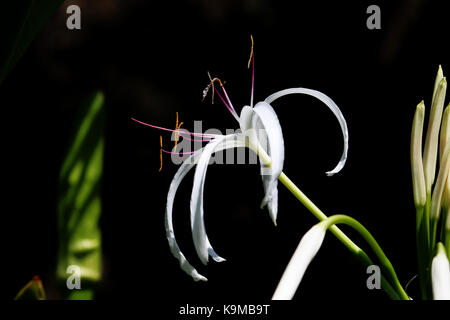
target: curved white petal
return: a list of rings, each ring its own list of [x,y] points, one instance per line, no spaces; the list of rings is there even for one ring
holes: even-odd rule
[[[272,300],[291,300],[295,293],[300,283],[307,268],[319,250],[323,242],[326,231],[323,226],[319,224],[314,226],[303,236],[286,269],[278,285],[272,298]]]
[[[270,216],[275,226],[277,225],[278,202],[278,190],[277,186],[278,184],[278,180],[275,180],[272,184],[268,183],[266,179],[270,177],[265,175],[264,175],[262,176],[263,180],[264,188],[266,192],[270,192],[267,197],[267,194],[261,203],[261,207],[267,206],[269,213]]]
[[[273,221],[276,225],[278,197],[277,184],[278,180],[277,180],[283,169],[284,157],[284,142],[281,127],[277,115],[271,106],[266,102],[259,102],[253,109],[252,128],[257,140],[258,148],[262,148],[271,158],[270,167],[261,161],[261,171],[265,192],[265,196],[261,205],[262,207],[268,204],[269,212]]]
[[[172,216],[174,199],[178,188],[185,175],[189,172],[198,161],[204,149],[200,149],[194,154],[186,159],[178,169],[170,185],[167,200],[165,219],[166,238],[167,237],[170,249],[174,257],[178,259],[181,269],[191,276],[196,281],[202,280],[207,282],[207,278],[199,274],[195,268],[188,262],[178,245],[175,237],[173,225],[173,214]],[[244,147],[245,145],[243,139],[232,140],[228,139],[216,146],[215,152],[225,149],[237,147]],[[211,247],[210,253],[215,261],[224,261],[224,259],[218,256]],[[210,247],[208,238],[206,240]]]
[[[177,171],[170,185],[167,200],[165,216],[165,223],[166,235],[169,245],[171,251],[174,257],[178,259],[181,269],[191,276],[195,281],[204,280],[202,281],[207,281],[207,279],[198,273],[187,260],[181,251],[177,243],[174,232],[173,225],[173,219],[172,215],[174,198],[175,198],[176,192],[181,182],[185,176],[190,170],[194,166],[202,152],[202,150],[199,150],[184,161]]]
[[[344,142],[344,146],[342,155],[340,160],[336,167],[332,170],[325,173],[329,176],[333,175],[341,170],[344,166],[347,158],[348,148],[348,130],[346,121],[342,113],[339,108],[331,98],[320,92],[315,90],[304,88],[291,88],[289,89],[282,90],[271,95],[264,100],[268,103],[270,103],[279,98],[286,95],[291,94],[306,94],[314,97],[320,100],[329,107],[329,108],[334,114],[338,120],[342,131]]]
[[[216,254],[211,245],[207,236],[204,223],[203,196],[206,173],[212,153],[222,150],[239,146],[244,146],[245,141],[241,134],[234,134],[231,135],[219,137],[210,142],[205,146],[197,164],[195,172],[190,204],[192,233],[195,249],[201,261],[205,264],[208,262],[208,256],[211,256],[215,261],[220,262],[225,260]]]
[[[239,122],[240,128],[243,133],[250,129],[252,124],[253,110],[253,108],[249,106],[244,106],[241,111],[239,119]]]
[[[432,286],[433,296],[434,300],[450,300],[450,266],[449,261],[445,253],[445,249],[442,243],[438,243],[438,252],[433,259],[431,268]]]

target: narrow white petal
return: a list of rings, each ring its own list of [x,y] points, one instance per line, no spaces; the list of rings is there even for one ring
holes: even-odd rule
[[[177,171],[170,185],[167,200],[165,219],[166,234],[171,252],[179,261],[181,269],[191,276],[196,281],[202,280],[207,282],[207,279],[198,273],[187,260],[181,251],[176,240],[173,225],[173,206],[174,200],[178,187],[185,176],[193,167],[198,161],[203,150],[202,148],[184,161]],[[222,143],[218,144],[214,151],[217,152],[225,149],[237,147],[245,147],[245,140],[240,136],[236,136],[236,139],[225,139]],[[209,252],[213,259],[220,262],[225,260],[217,255],[212,248]],[[208,239],[206,236],[206,241],[209,247],[211,247]]]
[[[289,89],[282,90],[271,95],[264,100],[268,103],[270,103],[279,98],[286,95],[291,94],[306,94],[314,97],[320,100],[329,107],[334,114],[338,120],[342,131],[344,142],[344,146],[342,155],[340,160],[336,167],[332,170],[325,173],[329,176],[333,175],[341,170],[344,166],[347,158],[348,146],[348,130],[346,121],[342,113],[339,108],[331,98],[320,92],[315,90],[304,88],[291,88]]]
[[[195,164],[197,162],[202,150],[200,150],[185,160],[179,168],[176,173],[170,185],[168,194],[167,198],[167,202],[165,216],[165,221],[166,237],[167,237],[170,249],[174,257],[178,259],[181,269],[191,276],[195,281],[201,280],[206,281],[207,279],[199,274],[192,266],[187,260],[181,251],[177,243],[174,232],[173,223],[173,215],[172,217],[174,199],[178,188],[181,182],[185,176]]]
[[[267,206],[269,213],[270,216],[275,226],[277,225],[278,202],[278,190],[277,186],[278,184],[278,180],[274,180],[276,181],[273,183],[273,187],[270,190],[270,194],[267,200]],[[262,206],[266,205],[263,199]],[[269,187],[271,185],[265,184],[264,185]],[[267,193],[267,188],[265,188]],[[264,180],[264,175],[263,178]]]
[[[449,261],[445,253],[444,246],[440,243],[438,243],[438,252],[433,259],[431,268],[432,286],[433,296],[434,300],[450,300],[450,266]]]
[[[232,135],[219,137],[210,142],[205,146],[197,164],[195,172],[190,204],[192,233],[195,249],[201,261],[205,264],[208,262],[208,256],[211,256],[215,261],[220,262],[224,261],[213,249],[207,236],[204,221],[203,198],[205,178],[206,178],[206,173],[212,153],[227,149],[245,145],[244,142],[243,136],[239,134],[234,134]]]
[[[307,268],[319,250],[324,240],[326,230],[324,229],[322,225],[315,225],[303,236],[280,281],[272,298],[272,300],[291,300],[295,293],[300,283]]]
[[[284,157],[284,142],[281,127],[277,115],[271,106],[266,102],[259,102],[253,109],[254,114],[252,120],[252,126],[257,137],[259,145],[262,149],[266,151],[271,158],[270,167],[261,161],[261,171],[265,192],[265,196],[262,202],[262,207],[269,203],[269,212],[273,221],[276,225],[277,210],[278,202],[277,180],[283,169]]]

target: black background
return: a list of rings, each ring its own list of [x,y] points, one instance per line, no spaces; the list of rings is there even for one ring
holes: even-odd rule
[[[274,227],[266,210],[259,210],[263,189],[257,165],[212,165],[208,170],[204,197],[207,232],[214,247],[228,262],[202,265],[193,248],[189,224],[189,203],[192,173],[182,183],[175,202],[175,226],[178,242],[190,261],[210,281],[198,284],[180,270],[167,245],[164,227],[165,196],[177,167],[165,156],[163,170],[159,174],[159,131],[132,123],[131,117],[172,129],[177,110],[184,128],[193,129],[193,120],[203,120],[203,128],[237,128],[237,123],[219,101],[212,105],[209,98],[201,103],[202,91],[208,82],[207,71],[225,81],[228,93],[237,111],[249,102],[251,78],[247,65],[250,49],[250,33],[255,39],[255,102],[279,90],[294,87],[306,87],[324,92],[339,105],[348,123],[350,138],[349,159],[342,172],[329,178],[324,172],[333,169],[341,156],[342,142],[339,126],[332,113],[321,103],[307,96],[288,96],[273,103],[283,129],[286,149],[284,171],[326,214],[349,214],[364,224],[374,235],[395,267],[402,285],[416,274],[415,237],[415,216],[412,198],[409,158],[410,128],[415,107],[421,100],[429,107],[438,64],[449,71],[448,23],[445,10],[438,1],[316,1],[200,1],[160,2],[116,1],[67,1],[41,32],[0,89],[2,110],[3,213],[6,242],[3,266],[6,277],[1,294],[8,300],[36,273],[42,277],[50,298],[58,298],[53,280],[57,248],[56,209],[58,172],[72,124],[80,104],[93,90],[102,89],[106,95],[107,121],[102,221],[104,256],[104,277],[97,299],[147,299],[156,293],[159,304],[178,302],[266,301],[270,299],[284,269],[301,237],[317,221],[280,183],[278,227]],[[323,247],[309,268],[295,298],[305,300],[386,300],[387,296],[381,291],[366,289],[367,272],[332,235],[328,233]],[[82,8],[82,30],[67,31],[65,8],[73,2]],[[381,7],[381,30],[368,30],[366,9],[372,3]],[[365,243],[349,229],[343,228],[365,249]],[[171,135],[164,135],[167,145]]]

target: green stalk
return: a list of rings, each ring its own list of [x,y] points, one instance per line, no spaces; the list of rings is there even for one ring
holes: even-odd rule
[[[429,253],[431,250],[430,231],[430,219],[431,199],[431,194],[427,192],[427,196],[425,208],[423,220],[424,230],[424,238],[422,239],[425,243],[427,247]]]
[[[430,280],[430,274],[429,270],[431,259],[433,255],[433,245],[431,237],[430,227],[431,221],[430,215],[431,207],[431,194],[427,192],[426,205],[425,203],[424,215],[422,219],[422,230],[419,241],[421,242],[423,247],[426,248],[423,258],[419,263],[424,271],[423,270],[423,275],[420,280],[422,296],[424,300],[428,299],[431,295]]]
[[[315,217],[322,221],[329,219],[295,184],[282,172],[279,177],[279,180]],[[337,227],[333,224],[329,229],[358,259],[361,262],[366,265],[373,265],[373,263],[366,253],[360,248]],[[396,283],[394,280],[394,285],[397,289],[398,293],[394,290],[389,282],[381,274],[381,285],[383,289],[390,297],[390,298],[395,300],[402,299],[409,300],[409,298],[398,281],[397,277],[395,275]],[[390,268],[393,269],[389,261]]]
[[[292,181],[282,171],[278,179],[318,220],[322,221],[328,218]],[[360,262],[367,266],[373,265],[373,263],[367,254],[360,248],[337,227],[333,225],[329,229],[336,237],[339,240],[350,250]],[[388,281],[381,274],[381,286],[391,299],[396,300],[404,299],[409,300],[409,297],[405,294],[402,298],[403,288],[397,293]],[[255,146],[252,142],[247,140],[246,142],[247,146],[254,151],[267,166],[271,166],[271,158],[259,144]]]
[[[431,231],[430,238],[430,253],[433,252],[434,252],[434,250],[438,241],[436,240],[437,236],[437,230],[438,222],[438,218],[431,218],[430,221],[430,233]]]
[[[447,229],[445,233],[445,246],[447,255],[449,258],[450,260],[450,230]]]
[[[323,221],[327,229],[337,224],[345,224],[351,227],[357,231],[367,242],[377,257],[382,266],[386,270],[399,294],[402,299],[409,300],[409,297],[404,290],[400,283],[393,267],[391,263],[375,239],[367,229],[360,223],[355,219],[351,217],[344,215],[334,215]]]
[[[418,267],[420,287],[422,299],[426,299],[427,297],[426,283],[427,275],[428,248],[428,244],[425,223],[424,211],[425,211],[424,207],[416,207],[416,243],[417,249]]]

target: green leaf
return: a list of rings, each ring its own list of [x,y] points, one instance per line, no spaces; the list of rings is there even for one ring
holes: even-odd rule
[[[101,212],[101,198],[100,189],[103,167],[104,139],[104,96],[100,91],[91,96],[81,110],[80,117],[76,124],[67,154],[61,168],[59,182],[58,217],[59,239],[59,249],[57,271],[57,277],[60,282],[64,297],[71,299],[90,299],[94,288],[101,278],[101,232],[99,226],[99,220]],[[79,266],[81,273],[81,290],[75,289],[69,290],[66,285],[66,281],[72,275],[67,272],[67,268],[72,265]]]
[[[1,1],[0,6],[0,37],[1,41],[0,50],[0,83],[3,81],[7,74],[11,71],[28,47],[39,31],[57,9],[63,2],[63,0],[21,0],[19,1]]]
[[[44,288],[40,279],[38,276],[36,276],[26,284],[19,292],[14,299],[15,300],[45,300],[46,296]]]

